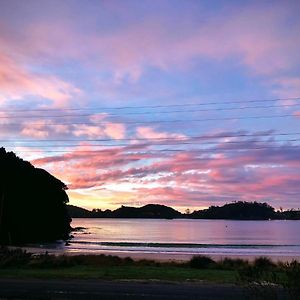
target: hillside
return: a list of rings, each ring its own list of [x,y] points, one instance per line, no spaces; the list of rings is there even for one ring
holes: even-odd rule
[[[48,242],[67,238],[71,229],[70,224],[71,220],[67,213],[66,204],[68,201],[68,197],[65,191],[67,189],[66,185],[43,169],[36,168],[28,162],[21,159],[12,152],[6,152],[5,148],[0,148],[0,245],[6,245],[37,242]]]
[[[68,206],[68,210],[71,217],[76,218],[144,218],[167,219],[183,218],[194,219],[219,219],[242,220],[278,220],[282,219],[289,220],[300,220],[300,211],[295,210],[277,211],[272,207],[266,203],[248,202],[243,202],[235,202],[221,206],[212,206],[207,209],[196,211],[189,214],[183,214],[170,207],[156,204],[149,204],[138,208],[136,207],[131,207],[123,206],[115,210],[105,210],[95,209],[91,211],[71,205]]]
[[[181,213],[177,211],[172,208],[162,205],[154,204],[149,204],[139,208],[123,206],[113,211],[109,210],[102,211],[98,209],[95,209],[91,211],[85,209],[70,205],[68,206],[68,210],[71,217],[76,218],[148,218],[165,219],[169,219],[181,217]]]
[[[225,219],[248,220],[263,220],[274,219],[276,216],[274,208],[270,206],[266,203],[248,202],[242,202],[238,202],[227,204],[221,207],[216,206],[212,206],[207,209],[195,211],[190,215],[191,218],[202,219]]]

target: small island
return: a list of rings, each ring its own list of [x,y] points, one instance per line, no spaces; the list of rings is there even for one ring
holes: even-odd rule
[[[92,211],[72,205],[67,206],[69,213],[72,218],[134,218],[169,219],[187,218],[190,219],[216,219],[239,220],[300,220],[300,210],[281,210],[277,211],[271,206],[266,203],[250,202],[239,201],[219,206],[212,206],[207,209],[195,211],[191,213],[182,213],[170,207],[157,204],[150,204],[140,207],[134,207],[122,206],[115,210],[109,210],[93,209]]]

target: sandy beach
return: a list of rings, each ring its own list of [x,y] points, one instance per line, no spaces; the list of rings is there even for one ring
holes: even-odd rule
[[[77,255],[95,255],[99,254],[109,255],[113,255],[121,257],[121,258],[130,257],[135,260],[146,259],[154,260],[163,262],[170,261],[182,262],[189,261],[196,254],[162,253],[146,252],[142,252],[112,251],[103,250],[91,251],[76,251],[68,250],[67,246],[63,249],[54,248],[34,247],[21,247],[25,250],[31,253],[36,254],[42,254],[46,253],[54,255],[66,255],[70,256]],[[208,256],[217,261],[227,258],[248,260],[249,261],[253,261],[259,257],[267,257],[274,262],[290,262],[294,260],[300,261],[300,256],[276,255],[258,255],[246,254],[242,255],[214,254],[204,253],[200,255]],[[16,248],[15,246],[10,248]]]

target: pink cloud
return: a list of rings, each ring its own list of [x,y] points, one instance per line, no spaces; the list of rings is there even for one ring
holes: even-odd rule
[[[283,98],[296,97],[300,96],[300,77],[279,77],[281,78],[277,78],[272,81],[274,94],[275,94]],[[290,100],[288,103],[295,103],[295,101]],[[288,102],[286,100],[285,102],[286,104]]]
[[[26,124],[23,128],[21,132],[21,136],[22,135],[33,138],[43,138],[41,139],[48,137],[49,133],[49,132],[47,129],[46,124],[42,124],[42,123],[40,124]]]
[[[125,137],[126,133],[126,128],[124,124],[119,123],[107,122],[104,127],[104,131],[107,136],[112,138],[115,139],[121,139]]]
[[[121,139],[125,137],[126,133],[126,129],[125,125],[121,123],[111,122],[106,121],[101,124],[89,125],[83,124],[73,125],[73,134],[78,137],[82,136],[86,136],[90,138],[100,138],[107,137],[113,139]]]
[[[182,134],[166,132],[158,131],[151,127],[137,127],[136,130],[137,136],[138,138],[151,139],[159,139],[172,138],[176,138],[181,139],[185,137],[186,136]]]
[[[17,128],[13,127],[11,130],[12,132],[17,131],[22,136],[39,139],[52,138],[63,136],[73,134],[75,135],[76,130],[72,130],[72,126],[56,124],[54,120],[48,119],[46,120],[37,118],[33,120],[21,120]]]
[[[158,203],[182,207],[198,208],[213,203],[219,204],[236,200],[245,200],[268,201],[272,204],[284,206],[286,199],[299,194],[299,174],[300,158],[298,150],[287,145],[258,150],[251,150],[252,141],[248,141],[248,150],[238,152],[233,148],[228,151],[224,151],[224,147],[217,147],[219,153],[204,153],[186,150],[182,153],[156,153],[148,152],[148,144],[135,149],[136,145],[124,147],[110,148],[92,152],[84,152],[95,148],[78,147],[72,152],[63,155],[33,160],[34,164],[49,169],[62,179],[68,182],[70,188],[83,190],[88,189],[98,190],[97,195],[101,198],[102,193],[109,193],[111,197],[111,203],[154,203]],[[126,200],[117,198],[126,195]],[[86,191],[87,198],[90,192]]]
[[[25,53],[33,57],[38,56],[41,61],[45,57],[62,60],[66,57],[81,60],[91,66],[105,70],[109,69],[113,71],[116,83],[127,79],[134,82],[138,80],[144,71],[145,67],[153,66],[167,71],[175,67],[184,68],[192,66],[193,58],[209,58],[219,61],[236,57],[237,61],[248,67],[253,73],[258,74],[277,76],[280,72],[293,68],[295,61],[299,61],[298,56],[300,45],[298,37],[300,33],[299,27],[296,23],[292,30],[286,25],[286,21],[290,19],[293,7],[279,2],[275,4],[256,3],[244,6],[244,9],[223,9],[212,19],[203,18],[202,22],[196,23],[186,18],[183,22],[178,22],[171,12],[169,18],[162,18],[152,14],[147,15],[143,22],[130,22],[125,26],[117,27],[113,30],[87,34],[79,31],[75,22],[58,19],[55,23],[39,22],[22,29],[22,39],[5,38],[6,47],[19,56]],[[56,45],[60,45],[58,52]]]
[[[86,136],[90,138],[98,138],[103,136],[104,134],[103,128],[99,127],[101,126],[97,126],[81,124],[76,125],[76,124],[72,127],[74,128],[73,132],[75,136],[79,137],[80,136]]]
[[[34,118],[27,118],[24,112],[17,113],[5,112],[7,113],[2,112],[0,115],[1,129],[0,134],[5,135],[14,135],[18,134],[22,136],[40,139],[46,139],[44,138],[54,139],[58,138],[60,139],[73,137],[74,143],[78,143],[77,139],[87,138],[90,139],[98,139],[103,138],[112,140],[125,138],[126,134],[126,125],[119,122],[113,122],[102,119],[102,123],[97,123],[97,119],[94,119],[95,123],[87,120],[88,124],[84,124],[84,120],[82,119],[83,124],[72,124],[71,120],[68,124],[62,124],[60,118],[49,118],[45,113],[45,119],[39,111],[37,115],[35,112],[30,113]],[[18,121],[12,122],[12,120],[17,116]],[[105,146],[105,144],[103,143],[98,146]],[[23,114],[26,117],[22,118]]]
[[[59,176],[60,175],[66,178],[65,180],[70,183],[70,187],[74,189],[88,188],[96,186],[100,186],[106,183],[114,181],[131,174],[132,170],[122,170],[122,168],[129,164],[143,161],[143,160],[156,157],[155,156],[147,153],[143,154],[128,153],[133,146],[123,147],[117,147],[106,149],[96,150],[90,144],[85,143],[77,147],[69,153],[61,155],[37,159],[33,161],[34,164],[40,166],[44,166],[52,171]],[[61,170],[62,173],[55,168],[53,162],[57,165],[63,166]]]
[[[95,48],[104,54],[118,70],[118,78],[128,74],[136,80],[142,72],[143,67],[149,64],[167,70],[173,66],[189,66],[189,61],[198,57],[208,57],[218,60],[233,57],[240,57],[241,62],[250,68],[254,73],[277,75],[279,71],[285,70],[292,67],[298,58],[300,43],[298,38],[300,30],[284,30],[284,24],[289,15],[288,8],[279,4],[270,6],[258,5],[250,6],[243,10],[234,10],[215,17],[212,21],[203,21],[200,26],[187,22],[184,27],[177,30],[185,32],[180,36],[169,33],[178,25],[173,22],[167,23],[160,20],[149,18],[138,26],[127,27],[108,36],[97,37],[92,42]]]
[[[47,76],[39,74],[35,74],[26,70],[23,66],[17,63],[10,57],[0,52],[0,86],[1,90],[0,95],[0,101],[2,103],[11,99],[21,99],[27,96],[36,96],[51,100],[54,107],[63,107],[69,104],[70,100],[74,97],[78,97],[82,92],[77,88],[68,83],[53,76]]]

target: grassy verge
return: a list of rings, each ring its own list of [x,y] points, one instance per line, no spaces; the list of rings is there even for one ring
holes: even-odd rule
[[[234,268],[217,268],[213,261],[205,257],[197,257],[189,262],[185,263],[172,262],[164,263],[151,260],[141,260],[135,261],[130,258],[120,258],[116,256],[106,255],[88,255],[66,256],[57,256],[45,254],[41,255],[33,255],[20,249],[10,250],[3,247],[0,251],[0,277],[5,278],[66,278],[89,279],[124,280],[151,280],[186,281],[210,281],[222,283],[235,283],[237,279],[238,273]]]
[[[276,264],[265,258],[258,258],[252,263],[239,259],[226,259],[219,261],[215,261],[208,257],[202,256],[195,256],[190,261],[185,263],[173,262],[158,262],[151,260],[141,260],[135,261],[128,257],[124,258],[108,255],[95,255],[57,256],[45,254],[41,255],[34,255],[23,250],[19,249],[14,249],[0,248],[0,277],[30,278],[79,278],[86,279],[90,278],[115,279],[149,280],[147,279],[182,281],[210,281],[222,283],[238,283],[243,284],[272,283],[291,289],[300,290],[300,263],[295,261],[291,263],[280,263]]]
[[[184,281],[209,281],[221,283],[235,283],[237,274],[235,271],[225,270],[199,270],[188,268],[165,266],[109,266],[98,267],[88,266],[75,266],[67,268],[63,267],[58,269],[48,268],[39,269],[27,267],[21,268],[12,268],[0,269],[0,277],[3,278],[56,278],[54,279],[63,278],[90,279],[121,280],[145,280]]]

